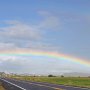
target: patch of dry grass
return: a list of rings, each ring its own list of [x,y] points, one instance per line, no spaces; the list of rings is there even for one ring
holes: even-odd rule
[[[2,85],[0,81],[0,90],[5,90]]]

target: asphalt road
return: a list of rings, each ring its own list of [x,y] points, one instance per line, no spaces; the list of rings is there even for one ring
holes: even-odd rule
[[[45,83],[38,82],[24,81],[18,80],[6,78],[0,78],[0,80],[6,83],[7,83],[7,86],[9,83],[9,87],[13,87],[12,88],[8,90],[61,90],[61,89],[68,90],[90,90],[90,89],[77,87],[68,86],[60,85],[53,84]],[[9,89],[5,89],[7,90]],[[16,88],[18,89],[15,89]]]

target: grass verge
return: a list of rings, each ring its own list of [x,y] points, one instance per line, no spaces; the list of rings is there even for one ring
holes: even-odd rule
[[[1,81],[0,84],[0,90],[5,90],[3,87]]]

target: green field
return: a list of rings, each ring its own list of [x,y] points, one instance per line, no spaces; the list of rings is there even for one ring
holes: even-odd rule
[[[15,78],[22,80],[28,80],[41,82],[45,82],[57,84],[69,85],[73,86],[86,87],[90,88],[90,78],[86,77],[40,77],[26,76],[21,76],[17,77],[12,77]]]

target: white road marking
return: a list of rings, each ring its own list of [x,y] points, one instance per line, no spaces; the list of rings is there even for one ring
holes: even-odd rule
[[[0,77],[0,79],[10,84],[23,90],[27,90],[26,89],[19,86],[6,80],[5,79],[1,79]]]

